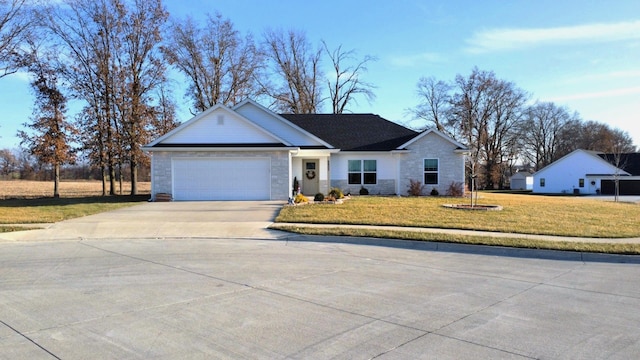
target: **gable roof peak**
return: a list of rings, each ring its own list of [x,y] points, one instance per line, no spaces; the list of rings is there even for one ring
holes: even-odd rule
[[[424,130],[418,134],[418,135],[401,146],[403,148],[413,143],[421,138],[426,136],[431,133],[435,134],[448,141],[455,145],[458,148],[456,149],[466,153],[468,151],[468,147],[449,136],[440,131],[433,127]]]

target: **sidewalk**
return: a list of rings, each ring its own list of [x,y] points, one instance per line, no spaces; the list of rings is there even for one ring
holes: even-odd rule
[[[509,238],[517,238],[548,241],[580,242],[585,243],[600,243],[623,244],[640,244],[640,237],[632,238],[601,238],[579,237],[572,237],[510,233],[484,231],[453,229],[431,228],[408,227],[390,226],[354,225],[330,224],[289,223],[274,223],[268,228],[277,230],[282,227],[289,226],[316,228],[343,228],[366,229],[419,232],[431,233],[452,234],[471,236],[483,236]]]

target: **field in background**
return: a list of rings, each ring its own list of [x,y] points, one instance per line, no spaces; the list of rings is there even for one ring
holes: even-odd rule
[[[54,182],[50,181],[6,180],[8,181],[0,181],[0,200],[11,199],[30,199],[46,197],[53,197]],[[97,196],[102,195],[102,181],[62,181],[60,184],[60,196],[63,198],[71,198]],[[141,195],[146,194],[150,194],[150,182],[138,182],[138,193]],[[129,182],[123,182],[122,187],[122,195],[129,195],[131,186]],[[116,184],[116,194],[120,194],[120,189],[119,184]]]

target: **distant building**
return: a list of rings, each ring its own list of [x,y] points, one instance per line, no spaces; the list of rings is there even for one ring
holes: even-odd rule
[[[511,190],[533,190],[533,175],[527,171],[520,171],[513,175],[510,179],[510,186]]]
[[[615,181],[619,180],[619,195],[640,195],[640,153],[630,153],[617,155],[578,149],[533,174],[533,193],[561,193],[613,195],[615,191]]]

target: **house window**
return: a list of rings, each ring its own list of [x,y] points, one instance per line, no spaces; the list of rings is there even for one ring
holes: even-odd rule
[[[579,187],[582,188],[584,187],[585,183],[584,179],[580,178],[582,179],[579,179]]]
[[[348,160],[348,184],[377,184],[377,160]]]
[[[437,185],[439,178],[439,163],[438,159],[424,159],[424,185]]]
[[[540,181],[540,187],[545,187],[545,178],[540,178],[539,183]]]

